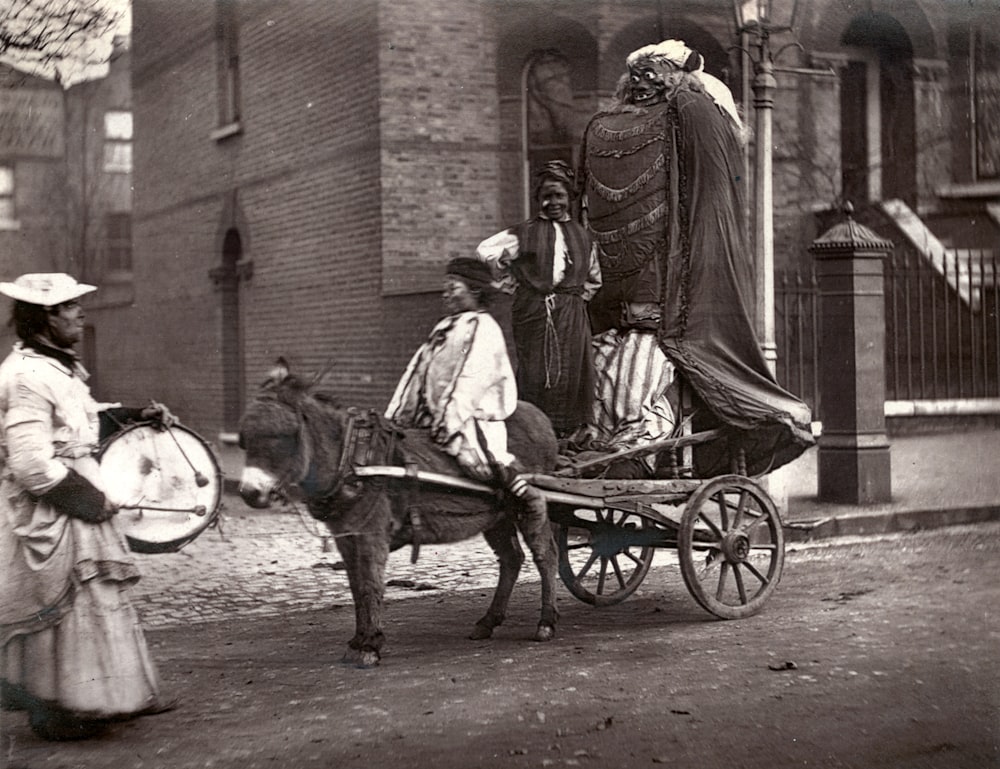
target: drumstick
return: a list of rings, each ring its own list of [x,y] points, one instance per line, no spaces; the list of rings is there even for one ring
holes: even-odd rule
[[[195,481],[198,487],[205,487],[209,482],[208,478],[195,468],[193,464],[184,451],[176,437],[173,433],[172,429],[168,427],[167,430],[181,454],[194,472]]]
[[[175,444],[189,466],[195,474],[195,482],[198,487],[204,487],[209,484],[209,479],[200,472],[193,464],[184,451],[180,443],[177,439],[170,427],[166,427],[165,430],[173,440]]]
[[[198,505],[192,508],[185,508],[163,507],[140,504],[134,505],[117,505],[118,510],[146,510],[160,512],[175,512],[192,513],[199,516],[203,516],[207,514],[207,508],[203,505]]]

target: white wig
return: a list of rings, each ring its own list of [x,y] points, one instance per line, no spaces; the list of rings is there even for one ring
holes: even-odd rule
[[[647,45],[629,54],[626,61],[627,66],[632,67],[642,60],[647,60],[657,63],[665,63],[677,69],[689,72],[701,82],[705,90],[720,108],[732,118],[741,133],[744,127],[736,107],[735,101],[729,88],[719,79],[705,72],[703,57],[680,40],[670,39],[654,45]]]

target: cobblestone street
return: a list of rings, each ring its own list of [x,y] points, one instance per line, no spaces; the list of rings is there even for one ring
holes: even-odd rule
[[[328,539],[328,552],[323,552],[325,527],[292,511],[253,511],[232,495],[223,500],[221,531],[209,528],[177,554],[135,554],[143,577],[131,593],[147,628],[159,628],[226,619],[235,616],[273,616],[292,611],[350,604],[350,594],[345,571],[333,569],[340,559],[332,539]],[[410,563],[412,549],[406,548],[391,555],[386,578],[404,583],[387,588],[387,601],[426,594],[429,589],[482,587],[492,589],[497,575],[494,555],[481,536],[455,545],[422,547],[417,565]],[[522,570],[521,583],[538,579],[529,558]]]

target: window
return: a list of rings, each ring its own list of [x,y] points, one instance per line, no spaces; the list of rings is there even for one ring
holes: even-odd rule
[[[225,126],[238,123],[240,116],[240,86],[237,5],[236,0],[217,0],[217,34],[218,52],[217,66],[219,113],[219,126]]]
[[[973,29],[972,90],[975,140],[974,157],[975,180],[1000,178],[1000,125],[1000,62],[1000,43],[985,30]]]
[[[567,162],[571,168],[575,168],[575,141],[582,132],[571,79],[572,64],[560,51],[549,49],[534,52],[525,65],[524,75],[526,108],[524,113],[527,123],[523,131],[528,145],[523,148],[525,155],[525,214],[531,215],[536,205],[532,187],[538,171],[546,162],[559,159]]]
[[[132,268],[131,219],[130,213],[113,213],[105,215],[105,272],[130,272]]]
[[[13,167],[6,165],[0,165],[0,222],[15,222],[14,195],[14,184]]]
[[[130,173],[132,169],[132,113],[128,111],[107,111],[104,117],[104,171],[114,173]]]

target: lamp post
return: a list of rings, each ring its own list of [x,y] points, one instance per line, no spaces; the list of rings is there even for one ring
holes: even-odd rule
[[[773,224],[773,169],[772,162],[773,140],[773,107],[777,83],[774,73],[776,55],[772,53],[770,39],[772,33],[792,30],[798,0],[732,0],[737,31],[742,38],[752,35],[755,54],[740,47],[753,63],[754,77],[751,84],[755,116],[754,188],[754,220],[755,284],[757,295],[755,326],[766,362],[773,375],[776,371],[777,351],[775,336],[774,249]],[[778,57],[788,45],[777,51]]]

